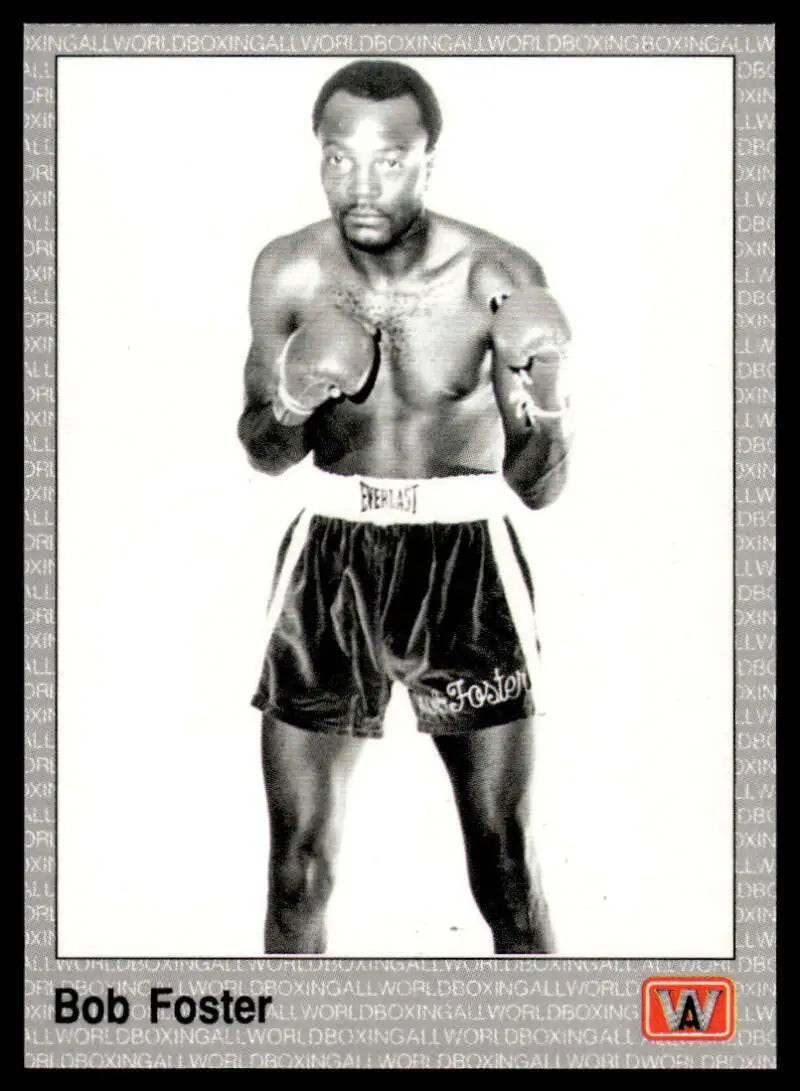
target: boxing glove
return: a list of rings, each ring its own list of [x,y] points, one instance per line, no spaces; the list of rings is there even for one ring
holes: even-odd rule
[[[356,395],[364,387],[374,366],[378,334],[372,334],[356,319],[332,307],[319,310],[307,319],[288,339],[279,359],[279,380],[272,411],[281,423],[296,424],[308,419],[317,408],[330,398]]]
[[[538,286],[530,286],[516,290],[508,296],[495,297],[491,304],[495,314],[491,333],[494,350],[496,385],[503,389],[504,396],[513,404],[516,417],[561,417],[567,408],[566,354],[571,334],[568,324],[558,304],[546,289]],[[515,374],[509,383],[508,371]]]

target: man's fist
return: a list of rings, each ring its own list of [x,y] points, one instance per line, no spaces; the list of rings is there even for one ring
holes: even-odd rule
[[[531,286],[514,291],[509,297],[496,297],[491,301],[495,314],[492,329],[495,369],[495,385],[502,408],[518,419],[531,421],[536,417],[560,417],[568,404],[565,377],[565,359],[570,337],[569,326],[558,304],[544,287]]]
[[[285,345],[279,364],[279,383],[273,409],[278,420],[291,425],[307,420],[317,408],[330,398],[355,395],[364,387],[373,369],[379,334],[372,334],[354,318],[332,307],[327,307],[316,312],[293,333]]]

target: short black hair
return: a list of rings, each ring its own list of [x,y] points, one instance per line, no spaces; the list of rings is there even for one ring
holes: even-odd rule
[[[426,150],[430,151],[435,145],[442,129],[442,117],[438,101],[430,85],[411,67],[394,61],[376,60],[354,61],[335,72],[323,85],[314,104],[312,115],[312,132],[317,133],[325,106],[336,91],[343,90],[357,97],[379,101],[409,95],[415,99],[420,111],[422,124],[428,135]]]

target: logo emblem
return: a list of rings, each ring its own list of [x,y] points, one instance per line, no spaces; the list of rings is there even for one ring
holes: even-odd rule
[[[681,977],[648,978],[642,986],[642,1029],[645,1037],[652,1040],[727,1040],[733,1035],[735,1019],[733,982],[727,978]]]

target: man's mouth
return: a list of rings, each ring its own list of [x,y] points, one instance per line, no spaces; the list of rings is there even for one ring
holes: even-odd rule
[[[355,223],[374,224],[384,219],[383,214],[373,210],[369,210],[353,209],[346,213],[346,218],[350,221]]]

